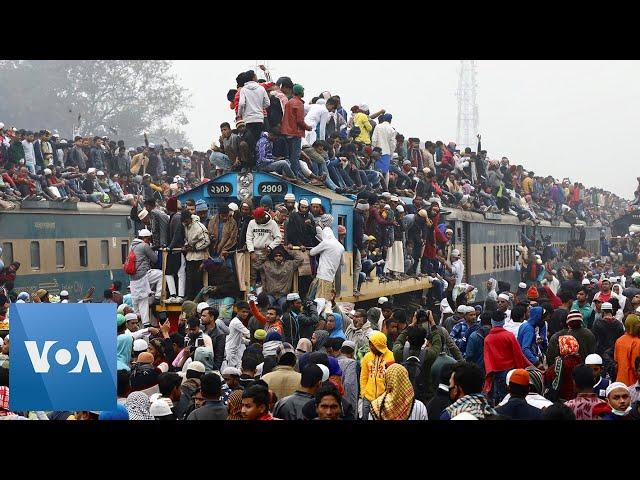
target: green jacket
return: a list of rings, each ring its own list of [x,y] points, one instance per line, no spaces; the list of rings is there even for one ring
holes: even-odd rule
[[[10,146],[7,152],[7,164],[19,164],[20,160],[25,158],[24,148],[21,142],[13,142]]]

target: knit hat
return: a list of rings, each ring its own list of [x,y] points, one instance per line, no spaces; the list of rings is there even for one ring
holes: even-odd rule
[[[568,324],[571,322],[577,321],[582,322],[583,320],[583,316],[581,312],[577,310],[573,310],[567,315],[566,322]]]
[[[537,299],[539,298],[539,294],[536,287],[533,285],[528,289],[527,294],[527,299],[531,300],[533,299]]]
[[[257,340],[264,340],[266,337],[266,331],[263,329],[257,329],[254,333],[254,338]]]
[[[264,217],[266,213],[264,208],[262,207],[257,207],[253,212],[253,218],[256,219],[260,219]]]
[[[292,90],[294,95],[302,95],[304,92],[304,88],[302,85],[298,84],[294,84]]]
[[[205,201],[201,199],[196,202],[195,207],[196,212],[199,212],[208,211],[208,207]]]
[[[260,202],[260,206],[263,206],[268,208],[269,209],[273,209],[273,202],[272,198],[268,195],[264,195],[261,199]]]
[[[507,382],[523,386],[528,386],[530,383],[530,377],[527,371],[523,369],[515,369],[511,375],[509,381]]]

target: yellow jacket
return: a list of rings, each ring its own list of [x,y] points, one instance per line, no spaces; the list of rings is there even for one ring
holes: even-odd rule
[[[528,176],[522,180],[522,189],[524,194],[532,194],[533,192],[533,186],[534,182],[533,178],[532,178]]]
[[[371,351],[365,354],[361,361],[360,388],[360,396],[370,401],[374,400],[385,392],[385,374],[388,367],[395,362],[394,356],[391,350],[388,349],[386,335],[379,331],[375,331],[370,335],[369,340],[382,355],[376,355]]]
[[[371,124],[367,115],[361,112],[359,112],[354,115],[353,122],[354,126],[358,126],[360,128],[361,132],[355,140],[358,142],[361,142],[370,146],[371,142],[370,133],[372,132],[373,128]]]

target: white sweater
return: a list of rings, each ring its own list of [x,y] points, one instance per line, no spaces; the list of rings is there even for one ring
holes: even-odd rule
[[[270,100],[266,91],[261,85],[254,81],[250,81],[243,86],[240,92],[238,113],[246,123],[260,123],[264,122],[264,114],[263,109],[270,107]]]
[[[282,238],[279,226],[272,218],[266,224],[258,224],[255,219],[251,219],[247,228],[246,241],[246,245],[249,252],[254,252],[254,250],[261,250],[269,247],[273,249],[282,243]]]
[[[395,151],[396,145],[396,132],[389,122],[380,122],[374,130],[372,138],[372,148],[379,147],[382,151],[382,155],[390,155]]]
[[[250,336],[250,332],[238,318],[234,316],[229,325],[229,333],[226,337],[225,344],[225,358],[228,365],[226,366],[240,368],[242,355],[246,346],[249,342]]]

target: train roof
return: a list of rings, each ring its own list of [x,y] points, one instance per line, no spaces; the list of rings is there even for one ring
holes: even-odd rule
[[[68,202],[32,201],[23,201],[21,205],[17,208],[13,210],[2,210],[1,214],[11,214],[32,213],[57,215],[72,214],[82,214],[121,215],[129,215],[131,210],[130,206],[121,205],[115,204],[108,208],[104,208],[92,202],[82,202],[72,203]]]

